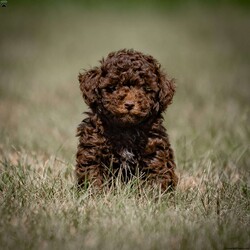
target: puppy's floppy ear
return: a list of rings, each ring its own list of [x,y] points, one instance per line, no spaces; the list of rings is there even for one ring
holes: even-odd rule
[[[99,96],[98,93],[98,89],[100,78],[101,73],[99,68],[95,67],[95,68],[89,70],[84,72],[85,73],[79,73],[78,77],[80,85],[80,90],[82,91],[82,95],[87,105],[88,105],[92,108],[94,107],[97,101]]]
[[[159,98],[160,110],[163,111],[167,108],[167,106],[171,104],[172,102],[173,97],[175,93],[176,85],[175,87],[174,79],[168,79],[166,75],[162,73],[160,73],[159,82],[160,80],[159,85],[160,89],[159,94]]]

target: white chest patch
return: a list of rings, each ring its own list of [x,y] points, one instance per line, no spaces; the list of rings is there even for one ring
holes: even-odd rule
[[[122,168],[125,169],[130,169],[130,165],[134,164],[135,162],[134,157],[135,157],[134,153],[131,152],[127,149],[123,149],[121,153],[122,161]]]
[[[124,160],[131,161],[132,160],[133,162],[134,154],[127,149],[123,149],[121,153],[121,155]]]

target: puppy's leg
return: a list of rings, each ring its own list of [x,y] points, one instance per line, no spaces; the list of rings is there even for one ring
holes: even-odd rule
[[[94,151],[96,151],[90,149],[78,147],[77,157],[76,162],[77,160],[76,168],[75,173],[76,171],[77,182],[80,188],[81,187],[87,187],[90,185],[98,188],[102,188],[101,187],[103,183],[103,177],[101,169],[101,165],[94,158],[96,155]]]
[[[102,130],[100,122],[99,125],[94,118],[90,119],[86,118],[78,127],[77,136],[79,136],[79,141],[78,148],[76,156],[76,171],[75,169],[78,185],[81,186],[88,186],[89,184],[96,187],[101,187],[104,181],[104,172],[105,170],[103,164],[103,158],[107,150],[104,137],[100,131]]]
[[[174,171],[176,166],[174,160],[174,155],[172,150],[168,141],[167,134],[166,137],[160,136],[162,137],[157,137],[149,138],[148,143],[145,149],[143,160],[143,171],[146,175],[148,182],[154,186],[160,186],[163,191],[167,189],[174,189],[178,182],[178,178]]]

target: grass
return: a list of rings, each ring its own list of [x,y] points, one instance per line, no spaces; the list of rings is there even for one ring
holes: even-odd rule
[[[66,8],[50,9],[36,9],[8,8],[0,13],[5,21],[0,23],[1,32],[0,49],[1,54],[0,97],[0,249],[205,249],[250,248],[249,231],[249,143],[250,139],[249,118],[249,82],[250,76],[249,67],[250,57],[248,28],[250,21],[248,13],[240,9],[223,8],[211,9],[179,9],[172,12],[108,12],[88,11],[70,5]],[[165,115],[166,124],[176,155],[180,184],[174,194],[159,194],[158,190],[138,191],[132,183],[94,195],[91,189],[78,192],[74,187],[74,156],[76,149],[75,129],[83,117],[81,113],[87,109],[81,98],[76,76],[81,69],[96,65],[97,61],[111,51],[125,47],[137,49],[155,56],[171,76],[176,77],[178,87],[174,102]]]

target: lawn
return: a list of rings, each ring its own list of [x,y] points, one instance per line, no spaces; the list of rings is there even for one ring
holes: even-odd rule
[[[37,8],[11,7],[0,9],[1,22],[0,55],[0,240],[0,249],[192,249],[250,249],[250,201],[249,197],[250,133],[250,84],[250,37],[247,31],[250,24],[249,11],[243,9],[223,6],[217,8],[199,7],[176,8],[169,10],[96,10],[70,5]],[[158,190],[139,192],[131,183],[94,195],[91,189],[79,192],[75,188],[74,169],[77,140],[75,136],[76,128],[82,119],[87,108],[82,99],[77,80],[78,71],[97,65],[100,59],[111,51],[123,48],[132,48],[152,55],[159,60],[170,76],[176,78],[177,92],[165,115],[165,122],[175,153],[180,184],[173,194],[159,194]]]

